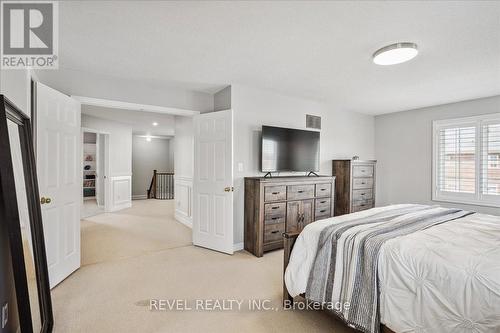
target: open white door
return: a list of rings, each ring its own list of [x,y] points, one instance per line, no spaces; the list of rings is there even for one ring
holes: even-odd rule
[[[230,254],[233,254],[233,152],[232,148],[233,134],[233,119],[232,110],[227,110],[194,116],[194,171],[193,194],[193,241],[195,245]]]
[[[80,192],[82,188],[80,168],[82,164],[80,136],[81,110],[80,103],[70,97],[40,83],[36,83],[36,107],[37,167],[47,257],[50,283],[51,289],[80,267]]]

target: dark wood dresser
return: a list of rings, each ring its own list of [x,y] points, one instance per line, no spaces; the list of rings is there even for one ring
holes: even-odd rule
[[[375,186],[376,164],[376,160],[332,160],[332,175],[336,177],[335,198],[335,216],[351,213],[364,210],[375,207]]]
[[[258,257],[262,256],[264,252],[276,249],[283,248],[283,242],[282,233],[287,232],[300,231],[311,222],[333,216],[334,210],[334,199],[335,177],[325,176],[318,177],[277,177],[273,178],[249,177],[245,178],[244,243],[244,248]]]

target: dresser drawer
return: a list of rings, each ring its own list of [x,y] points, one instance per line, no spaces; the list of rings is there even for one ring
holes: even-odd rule
[[[267,219],[271,217],[280,217],[280,216],[284,217],[286,213],[286,203],[284,202],[278,202],[276,203],[270,203],[264,204],[264,209],[265,219]]]
[[[315,193],[316,197],[329,197],[331,194],[331,184],[316,184],[316,191]]]
[[[284,216],[269,216],[271,217],[266,217],[265,221],[264,219],[264,223],[265,225],[272,224],[282,223],[284,224],[286,220],[286,217]]]
[[[374,207],[374,201],[372,200],[364,200],[360,201],[353,201],[352,208],[352,212],[355,212],[364,210],[369,209]]]
[[[321,208],[321,209],[326,208],[330,208],[331,206],[331,199],[329,198],[318,198],[320,199],[315,199],[315,209],[317,210]]]
[[[353,207],[351,212],[353,213],[366,210],[374,207],[370,206],[355,206],[357,207]]]
[[[268,202],[271,201],[285,200],[286,198],[286,186],[265,186],[264,189],[264,201]]]
[[[315,212],[315,220],[321,219],[323,218],[330,217],[331,215],[331,207],[316,207]]]
[[[282,235],[284,232],[285,228],[285,224],[284,223],[281,223],[277,224],[266,224],[264,227],[264,243],[268,243],[277,241],[282,240]]]
[[[287,186],[287,199],[290,200],[298,200],[302,199],[313,198],[314,196],[315,184],[310,184],[312,185],[293,185]]]
[[[373,199],[373,190],[371,189],[361,189],[357,190],[353,190],[352,193],[353,201],[359,201]]]
[[[373,188],[374,183],[374,179],[372,178],[353,178],[352,182],[352,186],[353,190],[360,189]]]
[[[354,166],[353,167],[353,177],[373,177],[374,172],[374,168],[373,165],[356,165]]]

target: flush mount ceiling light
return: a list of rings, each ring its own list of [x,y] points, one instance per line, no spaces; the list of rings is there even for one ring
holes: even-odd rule
[[[146,141],[151,142],[152,138],[149,136],[147,136],[146,139]]]
[[[410,60],[417,56],[418,52],[417,46],[415,43],[407,42],[401,42],[386,46],[376,51],[373,55],[373,60],[375,64],[382,65],[390,65],[399,64]]]
[[[152,125],[154,126],[158,126],[158,123],[157,122],[153,122]]]

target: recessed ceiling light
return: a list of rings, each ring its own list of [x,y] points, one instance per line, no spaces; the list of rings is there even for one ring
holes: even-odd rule
[[[158,123],[157,122],[153,122],[152,125],[154,126],[158,126]]]
[[[402,43],[397,43],[386,46],[376,51],[373,55],[373,60],[375,64],[382,65],[392,65],[402,63],[410,60],[417,56],[418,52],[417,46],[415,43],[407,42],[400,42]]]
[[[147,136],[146,139],[146,141],[151,142],[152,138],[149,136]]]

